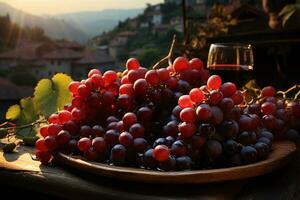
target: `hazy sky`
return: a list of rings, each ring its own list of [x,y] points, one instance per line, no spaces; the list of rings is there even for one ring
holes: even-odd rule
[[[96,10],[100,10],[108,8],[138,8],[145,7],[146,3],[154,4],[163,2],[163,0],[0,0],[0,2],[4,2],[24,11],[34,14],[40,15],[43,14],[53,14],[73,12],[84,11]]]

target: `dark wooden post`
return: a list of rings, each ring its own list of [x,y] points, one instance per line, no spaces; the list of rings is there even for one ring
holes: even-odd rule
[[[187,39],[187,24],[186,9],[186,0],[182,0],[182,11],[183,25],[183,29],[184,41],[183,45],[185,46]]]

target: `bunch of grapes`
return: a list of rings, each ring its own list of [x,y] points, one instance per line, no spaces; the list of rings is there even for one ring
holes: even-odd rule
[[[122,74],[107,70],[103,75],[97,68],[90,71],[87,79],[80,82],[74,81],[69,85],[69,89],[73,96],[71,104],[65,106],[64,110],[51,115],[48,119],[48,124],[40,128],[40,133],[43,137],[36,142],[36,154],[40,161],[45,164],[51,162],[53,153],[58,152],[82,156],[87,160],[122,166],[138,167],[165,171],[199,169],[231,166],[252,163],[266,158],[272,147],[272,143],[275,138],[285,137],[292,140],[296,140],[300,137],[297,130],[300,108],[300,104],[296,101],[287,102],[275,97],[276,92],[273,87],[266,87],[261,92],[261,98],[249,105],[245,105],[243,92],[237,89],[233,82],[222,83],[221,77],[214,75],[209,77],[208,71],[204,69],[202,61],[196,58],[189,61],[183,57],[178,57],[170,67],[154,70],[141,67],[137,59],[131,58],[126,62],[126,69]]]

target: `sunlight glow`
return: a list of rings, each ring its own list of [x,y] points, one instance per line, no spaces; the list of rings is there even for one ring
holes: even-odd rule
[[[14,7],[29,13],[37,15],[51,15],[64,13],[97,10],[97,11],[105,9],[117,8],[121,9],[136,8],[141,8],[146,6],[146,3],[155,4],[164,2],[161,0],[83,0],[27,0],[0,0],[0,3],[3,2],[8,4]]]

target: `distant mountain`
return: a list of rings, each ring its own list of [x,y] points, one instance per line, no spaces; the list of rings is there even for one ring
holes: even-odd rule
[[[15,8],[7,4],[0,2],[0,15],[5,15],[9,14],[10,17],[12,21],[18,24],[23,27],[27,26],[29,27],[33,27],[37,26],[43,29],[46,35],[54,39],[66,39],[73,40],[77,41],[81,43],[86,42],[89,38],[89,36],[84,32],[75,27],[66,21],[51,17],[45,17],[33,15],[22,11]]]
[[[94,11],[80,12],[63,14],[55,16],[53,16],[64,21],[85,32],[89,37],[93,37],[97,35],[98,35],[104,31],[108,31],[112,29],[117,25],[119,21],[123,21],[128,18],[132,18],[135,17],[143,12],[143,11],[142,7],[141,9],[107,9],[100,11]]]

